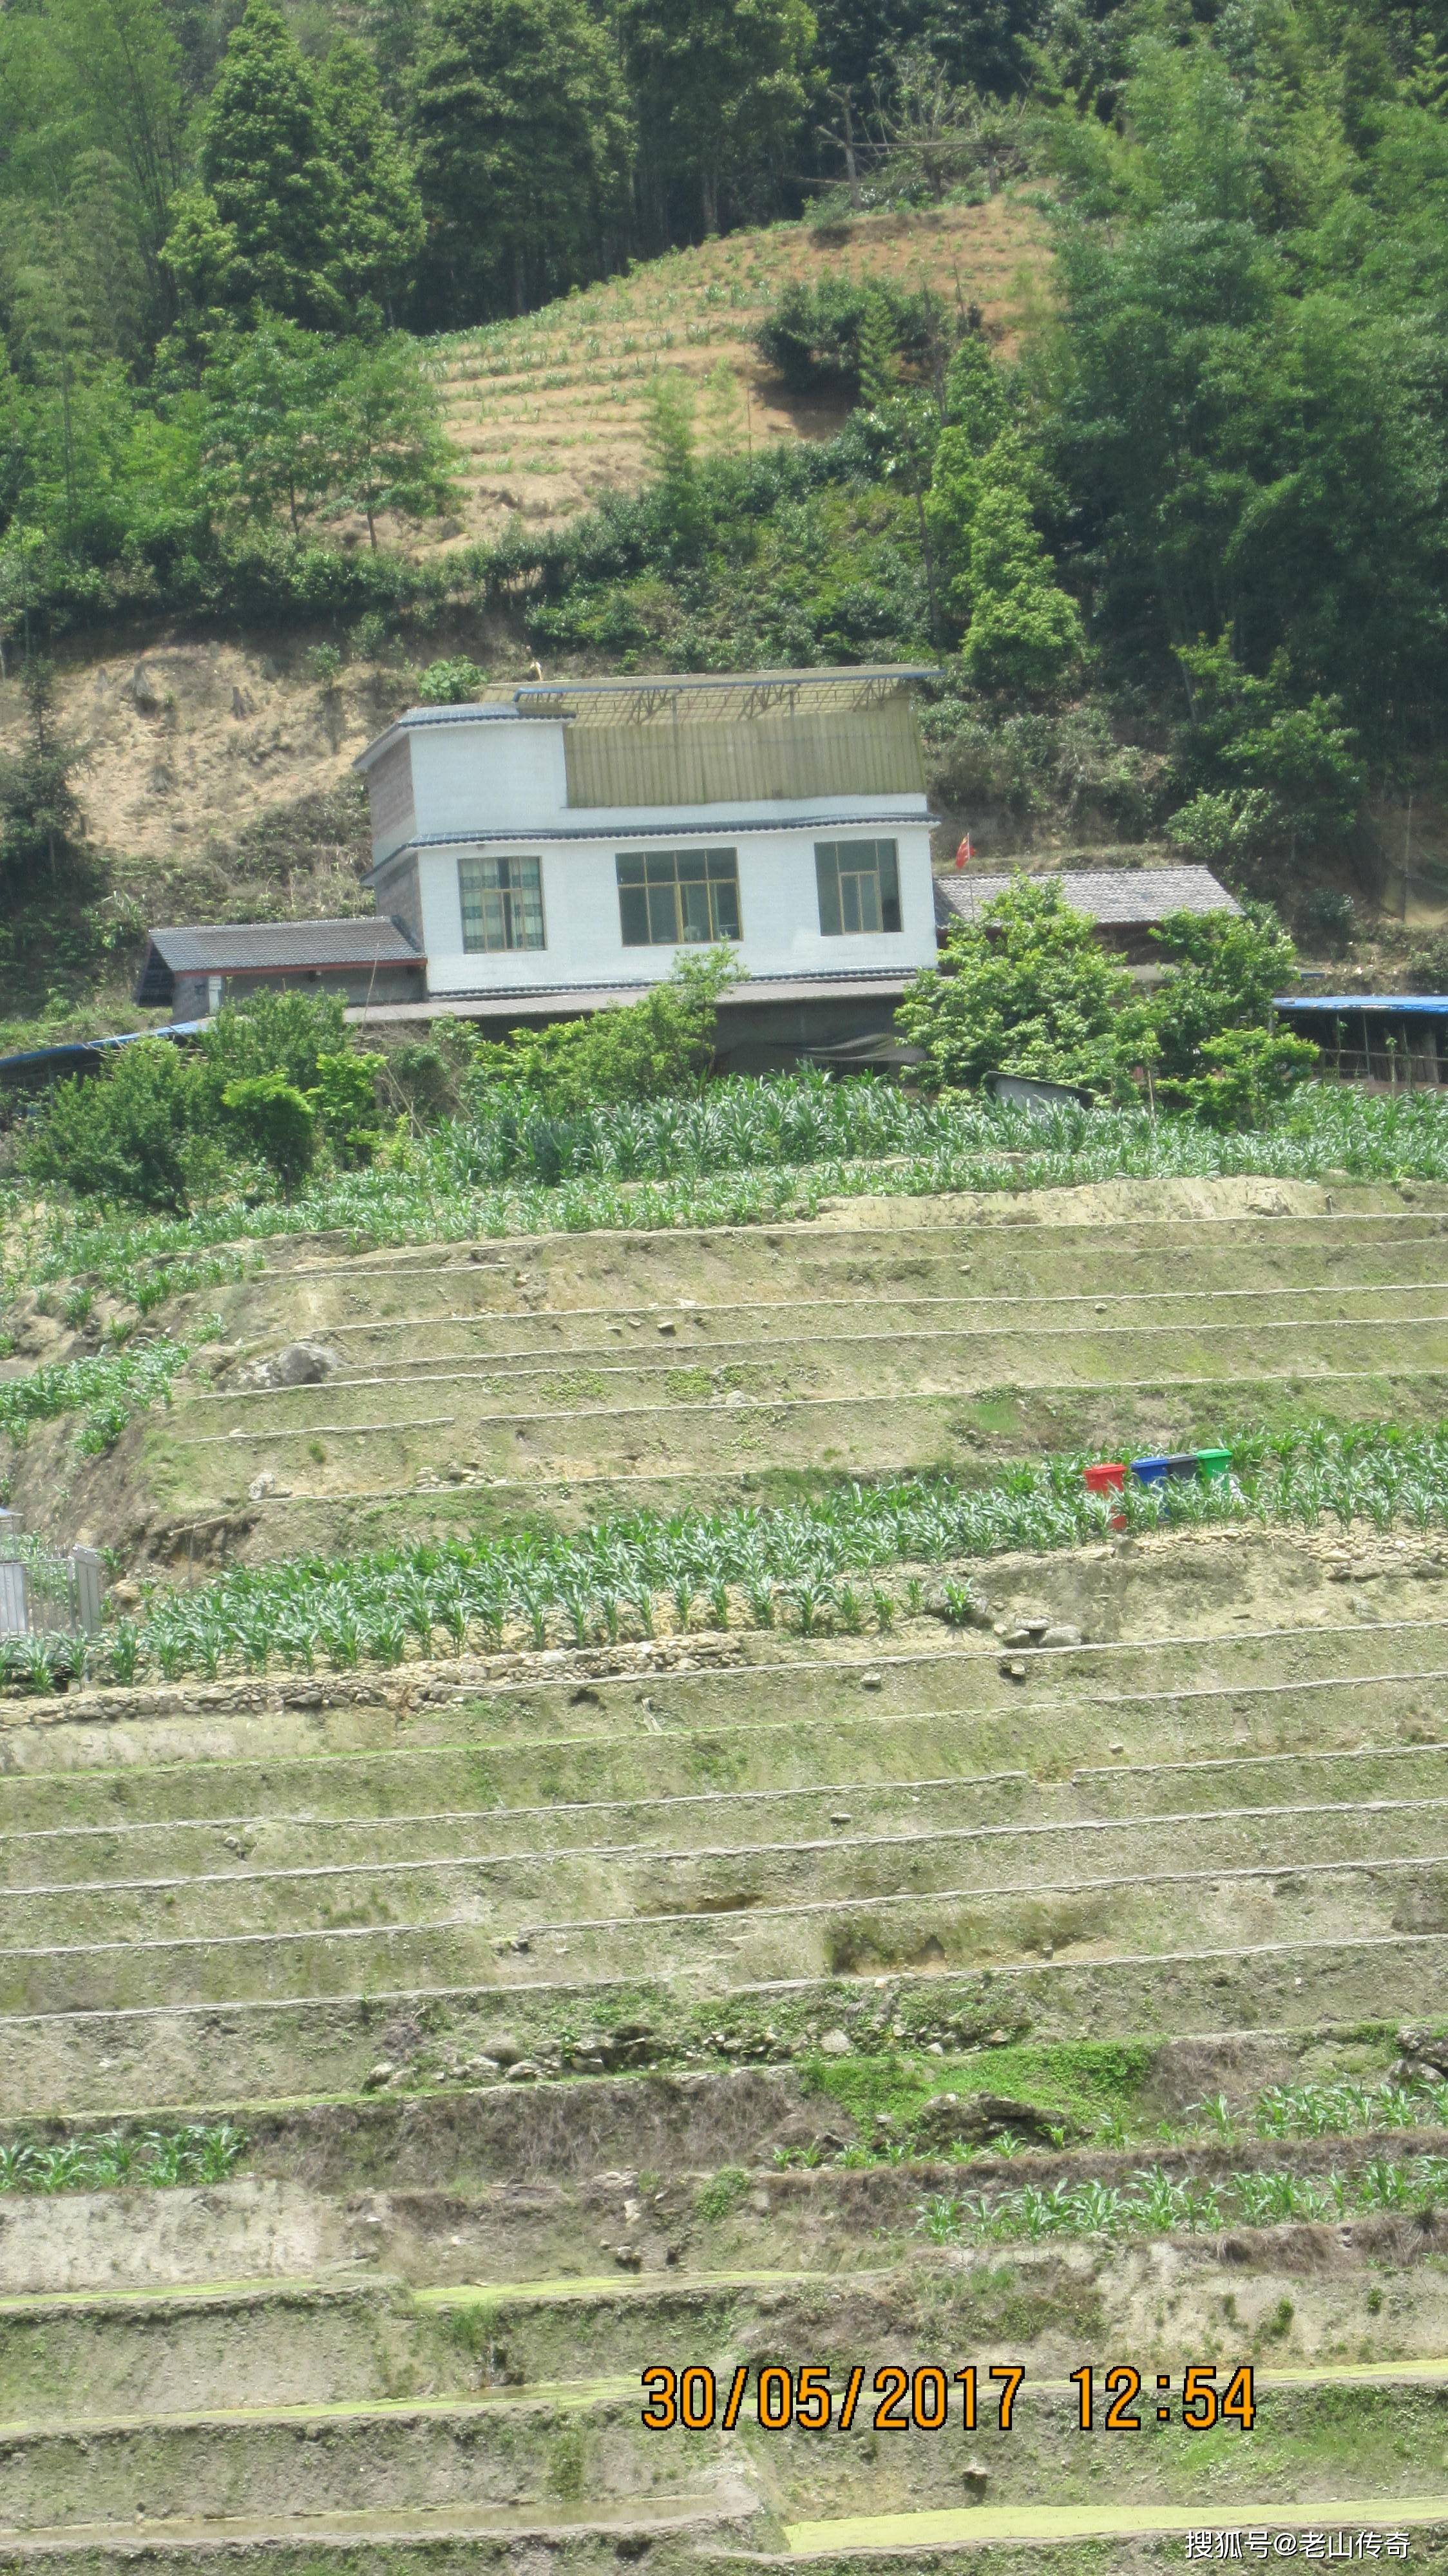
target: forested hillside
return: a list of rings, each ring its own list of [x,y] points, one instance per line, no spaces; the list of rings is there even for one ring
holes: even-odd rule
[[[178,695],[136,669],[163,653],[184,673],[236,656],[226,720],[254,728],[258,695],[279,690],[286,713],[245,755],[247,814],[278,819],[287,864],[254,871],[223,837],[207,854],[211,912],[310,907],[309,799],[426,665],[598,667],[937,657],[948,675],[927,718],[944,806],[992,848],[1147,844],[1181,851],[1278,900],[1312,946],[1341,950],[1377,913],[1434,909],[1445,638],[1444,376],[1448,366],[1448,34],[1429,9],[1236,0],[1228,7],[896,0],[872,12],[795,0],[428,0],[302,1],[23,0],[0,19],[0,696],[8,755],[0,769],[0,1005],[57,1011],[119,986],[138,924],[186,888],[153,861],[206,836],[173,743],[137,740],[120,795],[105,745],[123,672],[133,719],[165,729]],[[1402,932],[1394,972],[1427,967]],[[326,850],[349,837],[324,796]]]

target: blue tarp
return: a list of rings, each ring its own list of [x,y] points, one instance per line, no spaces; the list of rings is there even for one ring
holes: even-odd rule
[[[50,1047],[24,1051],[0,1058],[0,1080],[25,1068],[52,1066],[57,1069],[68,1063],[78,1066],[101,1050],[125,1046],[146,1035],[180,1040],[197,1034],[208,1024],[202,1020],[185,1023],[171,1023],[155,1029],[118,1034],[86,1041],[77,1040]]]
[[[1341,1016],[1368,1013],[1398,1016],[1448,1016],[1448,995],[1315,995],[1308,997],[1274,997],[1273,1007],[1279,1013],[1306,1012],[1314,1013],[1329,1012]]]

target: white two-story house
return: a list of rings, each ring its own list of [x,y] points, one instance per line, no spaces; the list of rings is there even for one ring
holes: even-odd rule
[[[682,950],[727,941],[741,969],[720,1021],[726,1059],[885,1032],[907,976],[936,957],[929,817],[910,684],[926,671],[889,668],[535,683],[473,705],[410,709],[359,757],[371,796],[374,901],[425,958],[429,1004],[502,1025],[545,1020],[631,998],[668,973]],[[375,1016],[414,1016],[414,1003]]]

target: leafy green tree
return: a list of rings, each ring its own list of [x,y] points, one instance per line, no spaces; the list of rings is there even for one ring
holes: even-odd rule
[[[1224,779],[1273,800],[1288,833],[1310,844],[1345,832],[1353,825],[1365,786],[1356,731],[1344,723],[1340,700],[1315,691],[1303,704],[1294,698],[1287,654],[1279,650],[1265,676],[1252,673],[1235,658],[1230,637],[1179,649],[1176,657],[1189,684],[1191,720],[1183,748],[1188,774],[1213,785]]]
[[[91,271],[90,311],[98,351],[133,359],[164,319],[167,287],[161,260],[171,200],[184,171],[184,118],[179,53],[163,0],[44,0],[43,6],[0,14],[0,97],[5,101],[5,150],[0,162],[0,201],[9,200],[8,233],[36,208],[73,231],[73,258]]]
[[[925,1051],[922,1079],[932,1088],[974,1086],[991,1070],[1009,1070],[1088,1086],[1109,1096],[1130,1097],[1132,1068],[1151,1048],[1147,1016],[1128,970],[1101,948],[1090,920],[1072,907],[1060,883],[1019,877],[986,907],[979,922],[953,924],[939,968],[924,969],[912,979],[895,1019],[902,1036]]]
[[[414,523],[441,515],[456,496],[454,471],[461,460],[444,429],[435,372],[414,340],[396,330],[377,339],[346,343],[333,377],[321,431],[330,448],[337,488],[333,508],[358,511],[365,518],[371,547],[377,549],[376,517],[382,512]]]
[[[602,1105],[670,1096],[697,1088],[707,1075],[714,1057],[719,993],[736,971],[727,953],[679,958],[671,974],[637,1002],[478,1047],[465,1085],[474,1098],[512,1089],[557,1114],[581,1113]]]
[[[364,45],[344,38],[334,45],[317,78],[317,91],[331,155],[340,179],[334,259],[338,281],[353,309],[368,301],[392,324],[406,295],[426,239],[426,225],[412,167],[382,96],[377,69]]]
[[[203,465],[209,494],[219,507],[262,526],[284,514],[294,537],[339,492],[342,480],[337,404],[345,360],[339,344],[292,321],[266,315],[250,333],[229,333],[203,377],[204,419]]]
[[[437,660],[421,672],[417,680],[416,694],[419,703],[434,706],[472,703],[479,698],[487,682],[487,672],[465,655]]]
[[[1084,637],[1078,610],[1068,594],[1052,578],[1052,567],[1023,488],[1009,480],[985,481],[970,523],[968,573],[970,621],[960,652],[965,674],[978,685],[1022,693],[1046,692],[1059,686],[1083,655]]]
[[[1448,166],[1437,121],[1416,108],[1390,106],[1354,131],[1341,101],[1341,66],[1299,12],[1258,12],[1242,45],[1146,43],[1124,97],[1125,142],[1113,148],[1090,126],[1070,126],[1066,154],[1075,206],[1059,238],[1060,323],[1042,340],[1036,363],[1053,464],[1069,493],[1096,632],[1136,674],[1164,684],[1172,650],[1230,633],[1242,669],[1261,674],[1284,649],[1297,695],[1340,693],[1353,723],[1375,708],[1394,723],[1443,682],[1444,497],[1448,452],[1440,394],[1445,355],[1435,311]]]
[[[392,332],[373,339],[336,340],[276,317],[263,316],[249,333],[228,332],[203,374],[203,465],[207,494],[220,509],[261,526],[283,516],[295,537],[317,516],[355,511],[365,518],[373,551],[377,550],[377,517],[384,512],[415,521],[438,515],[453,497],[456,454],[443,429],[434,371],[410,336]]]
[[[816,26],[806,0],[621,0],[618,19],[639,116],[641,187],[653,205],[658,236],[668,238],[667,191],[673,182],[697,204],[705,232],[718,231],[728,199],[757,173],[778,163],[804,117]]]
[[[102,945],[105,924],[99,908],[108,888],[108,870],[87,843],[84,815],[72,779],[81,752],[56,721],[52,666],[36,656],[23,665],[21,676],[27,707],[27,727],[18,752],[0,758],[0,987],[9,1002],[37,999],[91,970]]]
[[[1018,434],[1009,425],[982,448],[993,410],[989,380],[978,373],[957,372],[953,395],[963,416],[948,421],[937,443],[925,513],[943,568],[948,609],[966,628],[960,651],[966,677],[981,687],[1027,693],[1045,693],[1059,686],[1082,657],[1085,642],[1079,610],[1058,582],[1035,520],[1031,488],[1040,476]]]
[[[264,988],[236,1003],[226,1003],[205,1032],[198,1051],[208,1099],[219,1103],[228,1085],[277,1073],[287,1085],[305,1096],[318,1085],[320,1059],[344,1052],[347,1044],[344,1005],[335,994],[286,988]]]
[[[832,80],[857,86],[862,99],[873,89],[887,88],[902,58],[913,49],[929,54],[953,84],[970,83],[993,93],[1011,91],[1029,76],[1041,15],[1037,0],[882,0],[817,0],[818,53]]]
[[[1320,1052],[1314,1044],[1282,1031],[1252,1027],[1231,1029],[1203,1041],[1200,1053],[1203,1071],[1184,1079],[1163,1079],[1162,1096],[1191,1112],[1205,1125],[1218,1130],[1258,1127],[1277,1111],[1293,1089],[1315,1070]]]
[[[221,1104],[242,1142],[274,1171],[287,1194],[291,1194],[314,1165],[317,1143],[317,1115],[311,1100],[277,1070],[229,1081],[221,1093]]]
[[[1186,1077],[1197,1071],[1197,1058],[1209,1044],[1229,1032],[1269,1028],[1273,1000],[1295,974],[1297,952],[1271,905],[1249,902],[1239,914],[1172,914],[1152,934],[1171,970],[1151,1001],[1150,1014],[1163,1076]]]
[[[697,552],[703,533],[703,512],[699,478],[695,417],[695,382],[679,370],[655,369],[645,388],[645,441],[647,454],[657,480],[658,496],[676,548],[686,557]]]
[[[274,0],[250,0],[232,36],[200,125],[199,192],[184,201],[165,253],[181,297],[193,312],[262,308],[312,326],[339,327],[348,319],[340,273],[343,186],[332,152],[328,118],[316,82]]]
[[[859,278],[828,271],[813,281],[790,280],[752,336],[769,367],[795,392],[844,390],[873,405],[897,392],[902,367],[918,375],[932,375],[950,337],[946,306],[930,287],[911,293],[888,280]],[[865,341],[870,341],[871,386],[865,390]]]
[[[317,1081],[304,1096],[321,1126],[322,1137],[336,1161],[345,1165],[366,1164],[375,1150],[381,1128],[376,1079],[387,1061],[383,1054],[348,1047],[335,1052],[321,1052],[317,1058]]]
[[[1341,701],[1318,692],[1294,703],[1285,651],[1277,654],[1266,676],[1255,675],[1236,662],[1228,637],[1177,652],[1190,692],[1191,721],[1182,734],[1179,770],[1198,790],[1167,822],[1168,835],[1183,853],[1226,874],[1236,885],[1296,897],[1302,861],[1341,845],[1353,828],[1365,786],[1357,733],[1342,722]]]
[[[624,222],[634,141],[628,98],[614,45],[580,0],[437,0],[415,73],[414,112],[418,180],[429,229],[421,298],[431,321],[453,324],[526,307],[605,267]]]
[[[942,448],[954,471],[965,458],[981,458],[994,446],[1011,421],[1010,405],[1004,380],[980,331],[966,330],[950,357],[946,370]]]

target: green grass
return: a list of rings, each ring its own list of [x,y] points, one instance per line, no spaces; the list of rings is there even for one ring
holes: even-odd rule
[[[1139,2123],[1138,2100],[1152,2073],[1158,2052],[1150,2042],[1083,2042],[1068,2044],[1017,2043],[997,2047],[949,2066],[948,2088],[963,2100],[980,2091],[1032,2102],[1074,2136],[1124,2133]],[[882,2112],[896,2124],[906,2124],[941,2088],[941,2076],[930,2060],[903,2056],[811,2061],[804,2072],[805,2089],[835,2101],[865,2128]]]

